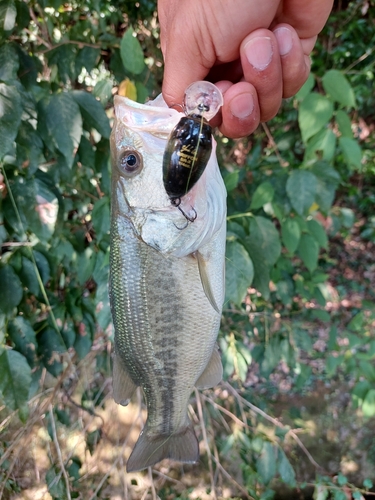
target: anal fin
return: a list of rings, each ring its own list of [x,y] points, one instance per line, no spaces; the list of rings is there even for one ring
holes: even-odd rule
[[[137,387],[123,367],[115,352],[113,363],[113,395],[115,402],[124,406],[128,405],[132,396],[135,391]]]
[[[195,385],[196,389],[206,389],[211,388],[217,385],[222,379],[223,373],[223,369],[220,355],[217,346],[215,346],[213,352],[209,361],[205,369],[198,379]]]
[[[209,280],[207,272],[206,265],[204,258],[198,250],[194,255],[197,259],[200,276],[203,289],[207,298],[212,306],[218,314],[221,314],[221,308],[219,308],[216,302]]]

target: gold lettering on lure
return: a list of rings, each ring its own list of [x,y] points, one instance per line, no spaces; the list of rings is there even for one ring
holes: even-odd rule
[[[191,145],[183,145],[180,151],[177,153],[179,157],[179,164],[184,167],[189,168],[191,168],[193,163],[194,157],[194,147]]]

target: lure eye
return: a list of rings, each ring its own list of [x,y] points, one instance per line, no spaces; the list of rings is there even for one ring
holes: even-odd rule
[[[129,177],[136,175],[140,172],[143,166],[142,157],[137,151],[133,150],[127,150],[121,155],[119,163],[120,169],[122,173]]]

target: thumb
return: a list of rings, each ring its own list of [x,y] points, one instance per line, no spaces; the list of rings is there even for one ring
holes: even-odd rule
[[[163,20],[168,22],[161,22],[161,34],[162,48],[164,59],[164,73],[162,91],[164,99],[169,106],[176,104],[182,104],[185,90],[191,83],[205,78],[215,61],[215,54],[212,46],[209,54],[207,54],[207,41],[200,39],[198,27],[202,21],[201,19],[194,24],[194,17],[190,11],[189,16],[184,16],[182,8],[174,15],[173,19],[163,16]],[[205,45],[205,53],[203,57],[201,47]]]

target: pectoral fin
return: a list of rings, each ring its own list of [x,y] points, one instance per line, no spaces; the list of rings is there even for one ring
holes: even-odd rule
[[[206,296],[212,306],[218,314],[221,314],[221,310],[216,303],[208,277],[206,264],[203,256],[198,251],[193,254],[197,259],[198,263],[198,267],[200,275],[202,285]]]
[[[211,357],[205,369],[198,379],[195,385],[197,389],[206,389],[211,388],[217,385],[222,379],[223,373],[223,369],[221,359],[217,346],[215,346]]]
[[[135,391],[137,387],[123,367],[117,355],[115,353],[113,364],[113,395],[115,402],[124,406],[128,405],[132,396]]]

